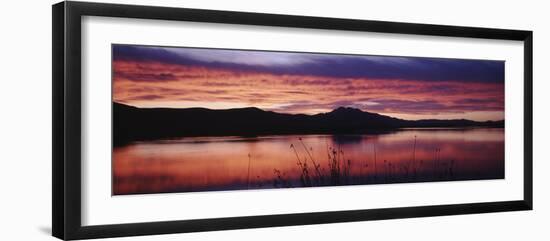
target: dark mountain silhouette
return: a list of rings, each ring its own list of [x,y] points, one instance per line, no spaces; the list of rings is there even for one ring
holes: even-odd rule
[[[298,114],[285,114],[262,110],[254,107],[233,109],[217,110],[202,108],[187,108],[183,109],[163,108],[139,108],[113,102],[113,140],[116,145],[136,140],[144,140],[190,136],[226,136],[230,135],[247,136],[274,134],[356,134],[401,128],[420,127],[504,127],[504,121],[494,121],[478,122],[464,119],[450,120],[420,120],[414,121],[395,118],[374,113],[366,112],[354,108],[340,107],[330,112],[312,115]]]

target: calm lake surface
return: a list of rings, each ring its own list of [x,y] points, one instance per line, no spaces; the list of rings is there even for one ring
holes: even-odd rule
[[[194,137],[166,140],[135,142],[125,146],[115,147],[113,151],[113,195],[148,193],[208,191],[274,188],[370,184],[436,181],[488,179],[504,179],[504,128],[471,128],[469,129],[406,129],[383,133],[359,135],[287,135],[252,137]]]

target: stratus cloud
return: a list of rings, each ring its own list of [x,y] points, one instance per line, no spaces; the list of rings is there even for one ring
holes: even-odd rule
[[[118,59],[113,63],[114,77],[114,100],[125,103],[143,107],[177,107],[234,108],[252,106],[280,112],[313,114],[330,111],[340,106],[347,106],[359,108],[363,110],[415,118],[415,115],[432,118],[440,116],[461,114],[474,116],[480,119],[500,118],[504,108],[504,85],[500,83],[482,82],[436,81],[368,78],[370,77],[348,78],[315,75],[277,74],[267,72],[234,70],[194,65],[172,64],[155,61],[138,61],[127,59]]]
[[[143,62],[155,62],[165,64],[170,64],[221,69],[244,72],[259,72],[280,75],[308,75],[341,78],[366,78],[412,80],[433,81],[451,81],[485,83],[504,83],[504,61],[453,59],[409,57],[375,56],[361,55],[294,53],[259,51],[189,48],[149,47],[141,46],[113,45],[113,57],[114,61],[125,60]]]

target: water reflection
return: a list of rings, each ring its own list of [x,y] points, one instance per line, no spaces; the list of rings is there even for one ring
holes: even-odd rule
[[[456,180],[487,179],[504,178],[504,129],[408,129],[394,132],[363,135],[298,135],[247,137],[205,137],[139,142],[121,147],[115,147],[113,153],[113,191],[115,195],[122,194],[205,191],[313,186],[321,186]]]

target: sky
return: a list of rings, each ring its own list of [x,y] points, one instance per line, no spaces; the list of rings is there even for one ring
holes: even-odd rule
[[[283,113],[306,114],[326,113],[339,107],[350,107],[405,119],[468,119],[482,121],[504,119],[504,61],[408,57],[260,51],[219,49],[113,45],[113,101],[144,108],[155,107],[185,108],[198,107],[217,109],[252,107]]]

